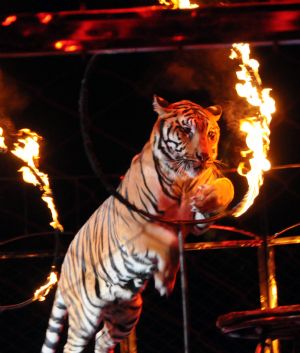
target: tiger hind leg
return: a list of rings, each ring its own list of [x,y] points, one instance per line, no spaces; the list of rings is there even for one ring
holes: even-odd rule
[[[113,353],[115,345],[120,342],[128,336],[132,330],[136,325],[139,319],[141,313],[142,305],[142,299],[140,294],[137,294],[134,298],[129,301],[123,301],[117,302],[105,308],[103,316],[104,324],[103,328],[96,334],[95,353]]]
[[[45,340],[40,353],[54,353],[60,338],[60,334],[63,328],[67,313],[67,309],[64,302],[59,289],[57,289],[52,309],[51,316],[50,316]]]
[[[78,305],[78,302],[76,306],[72,306],[68,308],[69,324],[67,340],[63,352],[66,353],[82,353],[98,329],[99,323],[101,320],[101,316],[102,308],[94,306],[92,310],[86,306]]]

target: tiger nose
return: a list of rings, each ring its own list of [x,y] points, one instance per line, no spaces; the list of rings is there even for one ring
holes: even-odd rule
[[[209,154],[205,152],[198,153],[197,151],[196,155],[199,160],[203,163],[205,163],[209,158]]]

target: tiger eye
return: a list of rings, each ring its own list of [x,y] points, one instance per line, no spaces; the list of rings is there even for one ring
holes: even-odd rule
[[[214,140],[216,137],[216,133],[214,131],[210,131],[208,134],[208,137],[212,140]]]
[[[192,130],[191,127],[187,126],[181,126],[179,127],[180,131],[181,131],[187,134],[190,134]]]

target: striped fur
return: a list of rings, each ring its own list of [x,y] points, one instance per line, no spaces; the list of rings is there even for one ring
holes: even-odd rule
[[[114,346],[128,335],[138,322],[142,306],[141,293],[149,280],[153,275],[156,288],[161,295],[170,294],[174,286],[178,267],[178,252],[177,227],[151,221],[146,217],[132,211],[113,197],[109,197],[94,213],[79,231],[70,245],[62,266],[61,274],[42,353],[54,353],[66,313],[69,321],[67,342],[63,353],[82,352],[89,341],[95,337],[95,353],[113,352]],[[189,101],[185,101],[169,104],[161,98],[154,97],[154,109],[159,116],[155,124],[150,138],[139,155],[133,158],[131,165],[118,189],[121,194],[138,207],[154,215],[171,219],[191,219],[207,217],[209,213],[191,205],[191,201],[199,189],[199,185],[208,184],[221,177],[215,165],[219,135],[217,121],[220,116],[220,108],[216,106],[205,109]],[[203,231],[203,226],[192,228],[193,232]],[[185,233],[192,231],[185,228]]]

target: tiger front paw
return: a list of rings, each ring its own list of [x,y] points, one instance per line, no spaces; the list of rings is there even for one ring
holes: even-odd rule
[[[232,200],[234,195],[234,191],[233,186],[229,179],[225,178],[220,178],[209,184],[205,184],[198,186],[197,192],[191,197],[191,201],[192,211],[196,212],[199,211],[202,213],[214,213],[226,208]]]
[[[155,288],[156,288],[162,297],[163,295],[169,296],[172,292],[174,288],[176,280],[176,274],[173,276],[168,276],[167,278],[162,274],[158,272],[154,275]]]

